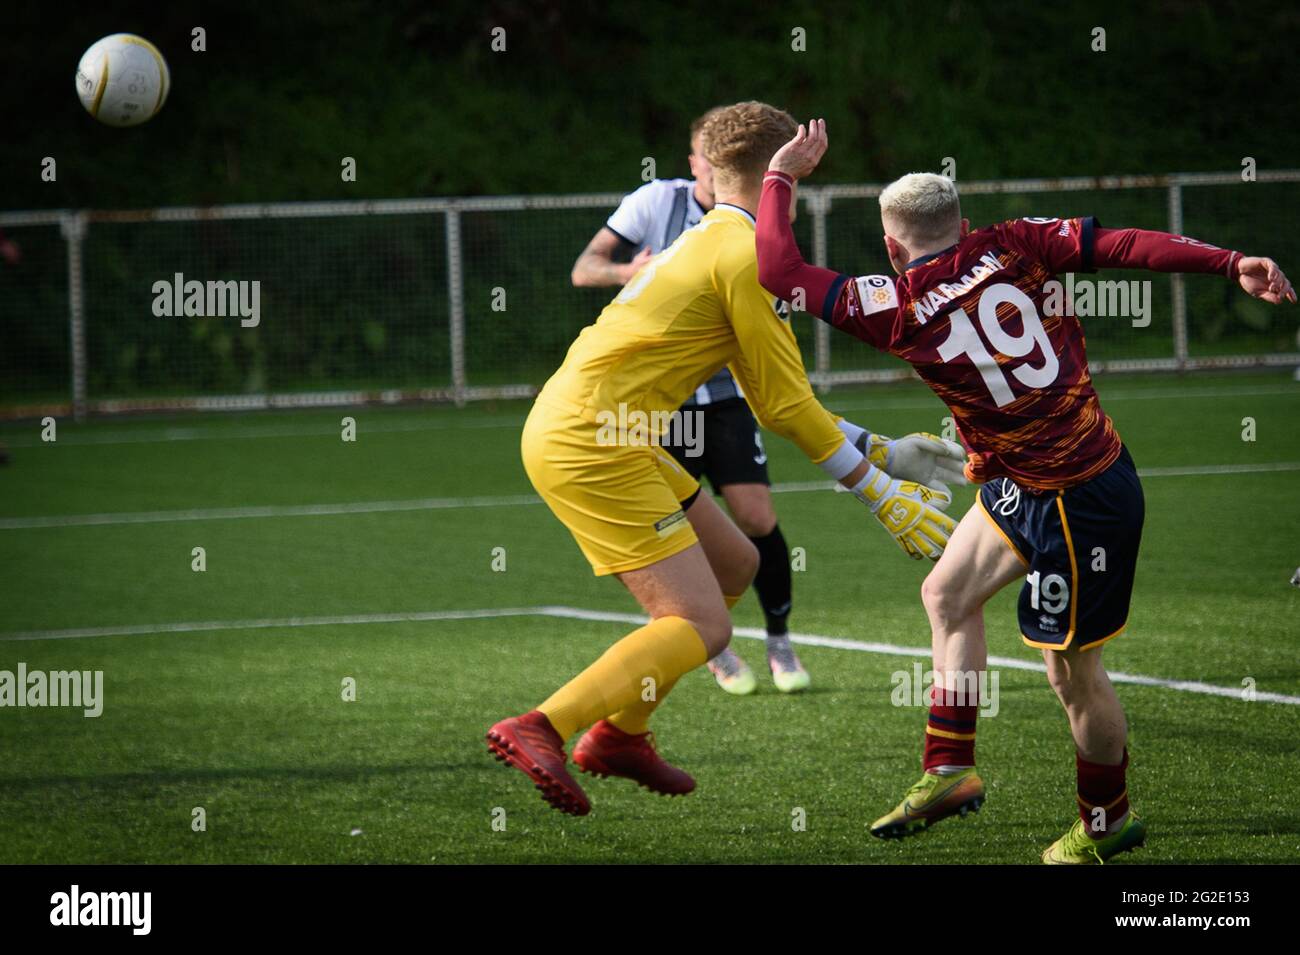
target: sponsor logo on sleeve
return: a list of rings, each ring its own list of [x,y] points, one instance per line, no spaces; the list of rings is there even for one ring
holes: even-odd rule
[[[854,280],[864,316],[883,311],[896,309],[899,305],[895,284],[889,277],[881,275],[861,276]]]

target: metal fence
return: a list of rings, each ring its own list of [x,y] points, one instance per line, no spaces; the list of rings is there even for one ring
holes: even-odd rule
[[[228,410],[431,400],[455,402],[530,396],[559,363],[573,337],[598,314],[614,290],[573,289],[568,279],[572,261],[622,197],[612,194],[271,204],[119,211],[0,212],[0,227],[20,252],[0,262],[0,417],[176,410]],[[1097,215],[1102,224],[1164,229],[1274,258],[1300,270],[1300,170],[1262,172],[1249,183],[1238,173],[961,182],[963,212],[976,226],[1021,216]],[[1085,321],[1093,367],[1099,371],[1171,370],[1300,364],[1295,319],[1211,278],[1174,276],[1152,280],[1151,322],[1142,328],[1121,317]],[[887,272],[876,204],[881,185],[802,187],[796,232],[813,262],[856,273]],[[911,373],[902,363],[813,320],[795,322],[811,378],[819,388],[903,378]],[[203,287],[214,282],[258,283],[259,321],[232,315],[157,314],[183,302],[191,282],[200,283],[196,310],[203,311]]]

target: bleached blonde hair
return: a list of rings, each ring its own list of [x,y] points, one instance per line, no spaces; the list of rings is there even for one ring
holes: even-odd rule
[[[941,240],[960,230],[961,217],[959,200],[955,184],[946,176],[929,173],[911,173],[900,178],[885,188],[879,198],[883,218],[889,219],[889,225],[899,233],[896,237],[906,241],[923,244]]]

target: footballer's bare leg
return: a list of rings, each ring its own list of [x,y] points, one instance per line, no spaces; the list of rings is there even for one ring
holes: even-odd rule
[[[1126,780],[1127,762],[1127,722],[1122,706],[1102,662],[1102,646],[1089,649],[1043,650],[1049,682],[1065,709],[1077,751],[1078,800],[1082,810],[1075,828],[1096,842],[1107,839],[1141,843],[1144,831],[1136,818],[1130,823]],[[1059,847],[1054,845],[1044,856],[1045,861],[1055,861],[1049,858]],[[1129,828],[1137,828],[1136,836]],[[1074,842],[1081,842],[1075,833]]]
[[[743,597],[760,566],[760,558],[756,545],[741,526],[729,519],[716,502],[705,493],[700,493],[686,513],[702,544],[721,586],[727,607],[731,608]],[[753,693],[757,687],[757,682],[751,669],[732,647],[725,646],[710,656],[708,667],[720,687],[729,694],[744,696]],[[725,485],[722,489],[725,501],[728,492],[737,487],[758,487],[767,492],[765,485]],[[751,515],[750,511],[742,510],[742,514]]]
[[[1027,573],[1027,568],[978,504],[969,509],[957,526],[944,552],[922,585],[922,601],[931,625],[933,664],[936,674],[983,672],[988,661],[982,608],[995,593]]]
[[[759,565],[758,551],[743,526],[731,520],[706,493],[700,493],[685,513],[697,536],[724,599],[724,611],[726,601],[742,596],[753,580]],[[730,639],[729,626],[727,637],[716,649],[712,648],[711,657],[725,648]],[[724,489],[724,499],[727,490],[743,485],[728,485]],[[767,489],[764,485],[744,485],[748,487],[761,487],[766,493]]]
[[[977,694],[987,662],[983,607],[996,592],[1025,574],[1025,566],[978,504],[969,510],[956,527],[942,556],[922,585],[922,599],[931,624],[934,671],[936,675],[935,696],[928,713],[923,756],[924,773],[894,809],[871,824],[870,832],[879,838],[899,838],[920,832],[944,818],[978,810],[984,800],[984,787],[975,770],[974,750],[979,699],[966,692],[973,687]]]
[[[1041,859],[1048,864],[1096,864],[1146,843],[1146,825],[1130,808],[1127,782],[1126,717],[1102,662],[1102,646],[1089,649],[1043,650],[1049,681],[1067,713],[1076,747],[1077,803],[1078,816],[1068,831],[1044,851]]]
[[[670,616],[682,618],[695,628],[710,655],[715,654],[728,645],[732,630],[731,619],[723,597],[722,583],[716,577],[702,544],[697,544],[684,551],[644,568],[619,574],[620,579],[652,619]]]
[[[1076,746],[1082,758],[1095,763],[1116,764],[1122,761],[1127,733],[1126,718],[1121,704],[1102,662],[1102,646],[1085,650],[1072,648],[1062,651],[1044,650],[1043,655],[1047,668],[1049,682],[1065,709]]]

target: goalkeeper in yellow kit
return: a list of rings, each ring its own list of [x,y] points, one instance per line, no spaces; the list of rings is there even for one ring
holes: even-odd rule
[[[584,329],[538,397],[521,435],[523,464],[534,487],[576,540],[597,575],[617,575],[651,618],[532,711],[495,723],[486,736],[494,756],[528,775],[550,805],[574,815],[587,814],[591,803],[566,768],[565,742],[582,728],[591,727],[574,749],[574,762],[586,772],[627,777],[660,794],[685,794],[695,787],[690,776],[659,758],[648,732],[648,719],[681,676],[726,649],[732,632],[729,608],[746,592],[758,565],[757,549],[659,444],[663,428],[691,391],[728,364],[762,425],[796,443],[814,463],[864,502],[911,557],[938,559],[955,524],[942,510],[951,499],[943,482],[960,480],[966,457],[960,446],[923,434],[890,441],[829,414],[814,397],[781,303],[758,284],[754,217],[768,160],[797,130],[791,116],[764,103],[746,102],[714,111],[702,131],[703,149],[715,173],[716,208],[641,269],[592,325]]]

